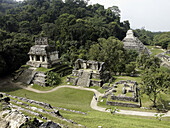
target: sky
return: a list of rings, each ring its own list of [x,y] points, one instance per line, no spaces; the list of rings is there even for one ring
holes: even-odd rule
[[[134,29],[140,29],[144,27],[146,30],[155,31],[170,31],[170,0],[90,0],[89,4],[94,4],[98,3],[105,6],[105,8],[111,7],[114,6],[118,6],[121,11],[121,21],[128,20],[129,20],[131,28]],[[21,0],[16,0],[19,1],[23,1]]]
[[[144,27],[146,30],[155,31],[170,31],[170,0],[90,0],[91,4],[98,3],[105,6],[105,9],[114,5],[118,6],[121,11],[121,21],[128,20],[129,20],[131,28],[134,29],[140,29]]]

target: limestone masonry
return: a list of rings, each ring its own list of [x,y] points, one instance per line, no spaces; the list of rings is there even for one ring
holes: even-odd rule
[[[37,68],[42,67],[47,68],[51,68],[57,65],[60,66],[61,64],[61,62],[59,58],[58,53],[59,53],[54,46],[50,46],[48,43],[48,38],[46,37],[41,37],[39,38],[35,38],[35,45],[31,47],[29,53],[28,53],[30,60],[26,63],[29,67],[30,68],[25,69],[21,67],[20,70],[20,71],[14,79],[22,82],[26,84],[30,84],[33,83],[38,85],[45,86],[47,85],[46,79],[47,77],[45,72],[37,71],[36,70]]]
[[[143,43],[136,37],[135,38],[134,34],[132,30],[128,30],[126,34],[126,36],[123,40],[125,50],[126,49],[131,49],[135,50],[141,54],[143,52],[146,54],[150,55],[151,53],[149,49],[145,47]]]
[[[67,79],[68,82],[72,82],[73,84],[74,85],[90,87],[91,86],[99,86],[101,87],[105,81],[106,82],[110,78],[110,74],[107,70],[106,72],[105,65],[105,63],[104,62],[100,62],[89,60],[90,61],[80,59],[76,59],[78,60],[75,63],[75,67],[73,71],[72,70],[72,75],[70,75]]]
[[[55,47],[49,46],[48,43],[48,38],[44,37],[40,37],[42,38],[36,38],[35,41],[35,45],[30,48],[30,50],[28,54],[30,59],[27,63],[27,65],[29,65],[33,67],[42,67],[49,68],[53,66],[55,64],[59,62],[60,62],[58,55],[58,52]]]

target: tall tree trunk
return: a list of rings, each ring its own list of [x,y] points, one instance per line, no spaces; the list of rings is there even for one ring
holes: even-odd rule
[[[156,94],[154,94],[154,98],[153,103],[154,104],[153,107],[156,107]]]
[[[163,109],[165,109],[165,105],[163,104],[160,92],[159,91],[160,100],[163,107]]]

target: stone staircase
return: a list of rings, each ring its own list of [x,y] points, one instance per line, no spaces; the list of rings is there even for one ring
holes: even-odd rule
[[[33,70],[35,69],[32,69],[28,68],[30,69],[25,69],[22,73],[18,78],[17,80],[22,82],[26,84],[30,84],[36,74],[37,73]]]
[[[81,76],[78,80],[77,85],[80,86],[85,86],[89,87],[90,82],[89,84],[89,82],[91,74],[90,72],[86,72],[84,71]]]

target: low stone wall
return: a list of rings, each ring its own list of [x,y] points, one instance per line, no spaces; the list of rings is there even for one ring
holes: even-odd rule
[[[120,80],[120,81],[115,83],[116,85],[119,84],[125,84],[129,83],[133,84],[137,84],[137,82],[136,81],[126,80]]]
[[[129,107],[136,108],[140,108],[140,105],[136,104],[129,103],[115,102],[107,101],[106,103],[107,105],[116,106]]]
[[[116,96],[112,95],[111,98],[113,100],[127,101],[135,101],[137,100],[133,97],[129,97],[121,96]]]
[[[71,77],[67,77],[67,82],[75,83],[75,79],[77,78]]]
[[[91,78],[90,82],[90,86],[97,86],[101,87],[102,85],[102,81],[100,80],[101,81],[96,80],[92,80]]]
[[[92,73],[91,76],[92,79],[100,79],[100,74],[96,73]]]

